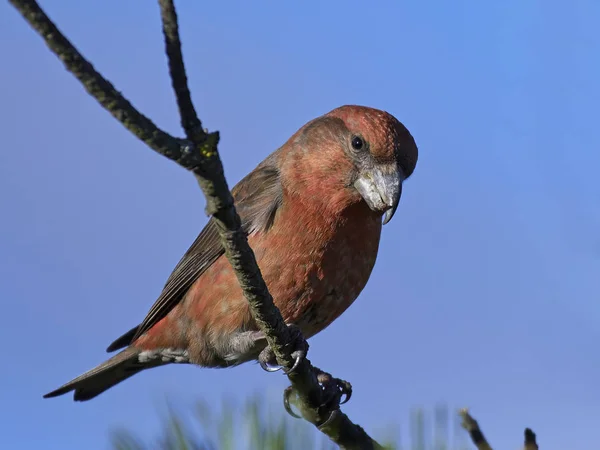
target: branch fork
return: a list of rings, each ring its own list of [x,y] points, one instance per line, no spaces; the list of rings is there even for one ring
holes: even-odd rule
[[[339,408],[341,395],[333,394],[332,380],[318,379],[324,372],[313,367],[307,358],[294,358],[292,348],[304,345],[308,350],[308,345],[301,335],[292,336],[273,300],[264,281],[234,205],[234,201],[224,175],[223,167],[218,151],[219,133],[204,129],[192,102],[182,55],[177,16],[173,0],[158,0],[161,12],[162,26],[170,74],[186,139],[172,136],[159,128],[147,117],[141,113],[107,80],[85,59],[42,10],[35,0],[9,0],[71,72],[94,98],[133,134],[158,153],[170,159],[194,174],[206,199],[206,212],[214,218],[226,256],[233,268],[257,325],[264,334],[277,362],[286,372],[296,396],[295,403],[303,418],[312,423],[343,449],[382,449],[360,426],[353,423]],[[300,345],[287,345],[295,339]]]

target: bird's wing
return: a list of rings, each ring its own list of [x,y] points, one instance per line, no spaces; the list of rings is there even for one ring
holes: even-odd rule
[[[106,350],[110,352],[129,345],[163,318],[181,301],[190,287],[224,252],[219,236],[216,224],[212,217],[172,272],[159,296],[140,325],[133,328],[113,342]],[[232,191],[237,211],[241,218],[243,230],[249,234],[266,231],[272,226],[276,213],[282,202],[282,190],[277,163],[277,151],[266,159],[234,187]]]

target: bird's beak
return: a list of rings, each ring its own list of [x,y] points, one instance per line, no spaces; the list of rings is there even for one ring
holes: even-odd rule
[[[385,166],[378,166],[361,172],[354,184],[354,186],[369,206],[371,210],[378,212],[384,212],[383,224],[385,225],[391,220],[395,213],[399,203],[402,191],[402,183],[405,178],[397,166],[393,165],[387,165]]]

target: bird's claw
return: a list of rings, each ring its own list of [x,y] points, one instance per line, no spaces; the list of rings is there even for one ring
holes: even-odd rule
[[[306,357],[308,349],[308,344],[304,339],[298,327],[292,324],[288,326],[290,334],[291,340],[288,345],[296,349],[290,354],[294,361],[292,366],[288,371],[283,367],[278,365],[276,357],[270,347],[266,347],[260,354],[258,358],[259,363],[262,369],[268,372],[274,372],[282,370],[284,374],[288,375],[294,372]]]
[[[293,365],[289,370],[284,369],[283,367],[283,372],[287,375],[288,375],[294,372],[298,367],[302,361],[306,358],[307,352],[306,350],[300,349],[293,352],[292,352],[291,356],[294,360],[294,364]]]
[[[262,358],[260,357],[261,355],[262,357],[262,351],[261,354],[259,357],[259,361],[260,367],[264,370],[268,372],[275,372],[280,370],[283,368],[280,366],[275,366],[269,365],[269,363]]]
[[[292,386],[288,386],[284,391],[284,407],[287,413],[293,417],[296,418],[301,419],[302,417],[294,412],[292,409],[290,402],[290,396],[295,393]]]
[[[262,369],[268,372],[274,372],[282,370],[284,374],[288,375],[294,372],[305,358],[307,354],[307,352],[303,350],[297,350],[292,352],[291,356],[294,360],[294,363],[290,369],[288,370],[281,366],[277,365],[275,355],[268,346],[259,356],[258,360],[260,365]]]
[[[340,405],[347,403],[350,399],[352,395],[352,387],[351,383],[334,377],[330,374],[315,367],[313,367],[318,382],[322,391],[322,401],[320,409],[327,411],[334,411],[338,409]],[[284,390],[284,408],[293,418],[302,418],[292,410],[290,398],[294,393],[293,387],[290,386]]]
[[[338,404],[342,405],[346,403],[351,399],[352,393],[352,385],[348,382],[344,380],[338,379],[336,379],[338,383],[338,387],[341,391],[341,397],[344,397],[342,401],[340,398],[340,403]]]
[[[352,385],[347,381],[334,377],[330,374],[314,367],[317,377],[317,379],[323,390],[324,401],[323,402],[323,406],[334,407],[347,403],[350,399],[352,395]]]

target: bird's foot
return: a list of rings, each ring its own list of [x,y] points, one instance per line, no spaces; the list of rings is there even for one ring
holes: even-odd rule
[[[334,377],[330,374],[321,370],[321,369],[314,367],[315,372],[317,376],[317,379],[323,390],[323,399],[322,406],[330,409],[334,409],[343,404],[347,403],[350,399],[352,395],[352,386],[350,382]]]
[[[291,356],[294,360],[293,366],[288,370],[278,365],[275,354],[268,345],[259,355],[258,360],[262,369],[269,372],[274,372],[283,369],[284,374],[288,375],[294,372],[300,364],[306,357],[308,350],[308,344],[303,337],[299,328],[293,324],[288,325],[291,341],[286,345],[293,349]]]
[[[352,395],[352,387],[351,383],[334,377],[330,374],[316,367],[312,367],[322,390],[320,410],[329,411],[339,410],[339,406],[349,401]],[[292,386],[290,386],[284,390],[284,406],[286,411],[292,416],[296,418],[301,418],[301,416],[295,413],[291,407],[292,397],[295,393]]]

